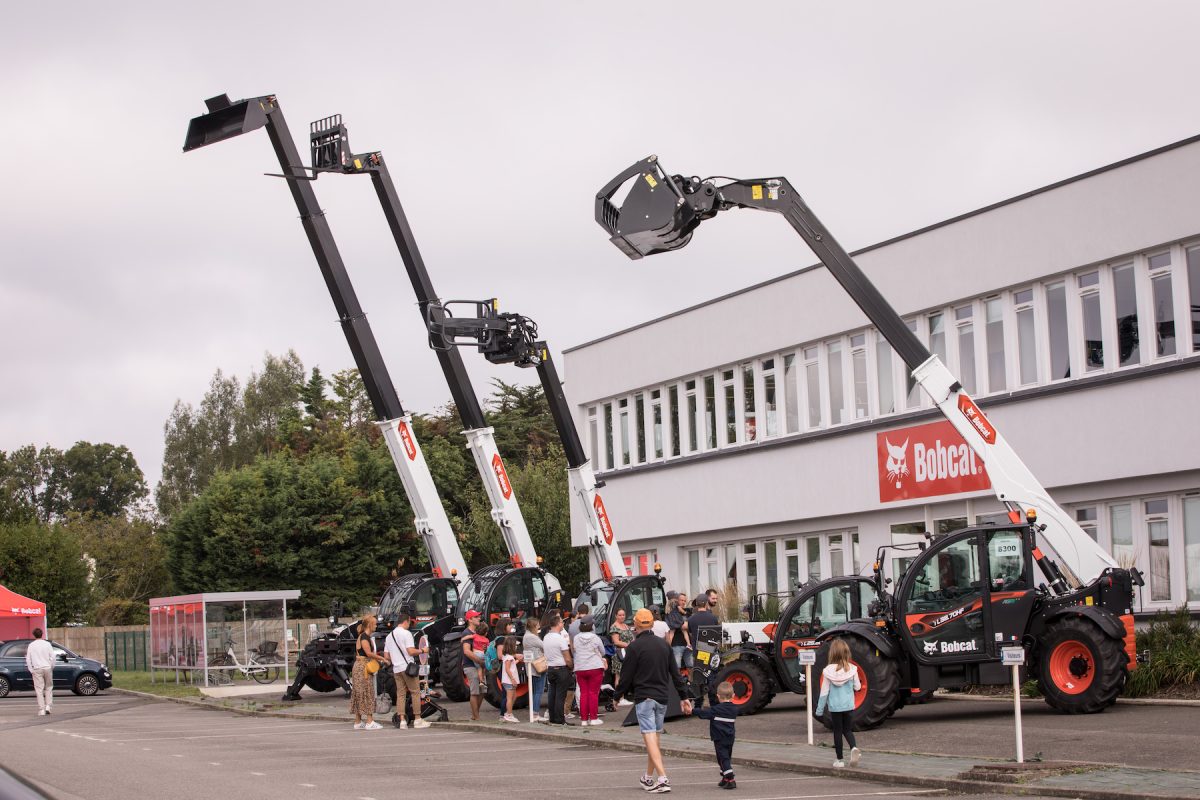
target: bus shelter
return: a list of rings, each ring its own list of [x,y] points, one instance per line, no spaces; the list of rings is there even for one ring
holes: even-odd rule
[[[206,686],[244,680],[271,683],[282,674],[285,683],[290,683],[287,602],[299,598],[300,590],[204,593],[150,599],[150,666],[152,682],[156,676],[167,679],[172,672],[176,681],[202,682]]]

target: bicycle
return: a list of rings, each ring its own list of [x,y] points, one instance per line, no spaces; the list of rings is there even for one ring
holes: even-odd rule
[[[244,677],[250,678],[262,684],[270,684],[279,678],[280,668],[272,663],[276,657],[277,641],[263,641],[259,647],[251,650],[247,664],[243,665],[237,658],[232,639],[227,639],[225,643],[226,649],[224,653],[218,653],[211,658],[209,664],[210,671],[209,676],[211,681],[215,677],[215,682],[219,685],[233,685],[234,673],[239,672]],[[211,672],[215,667],[217,672]]]

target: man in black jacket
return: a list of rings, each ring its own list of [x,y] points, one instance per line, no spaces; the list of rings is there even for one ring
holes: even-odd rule
[[[681,699],[681,709],[685,715],[691,713],[690,691],[674,666],[674,660],[669,646],[665,640],[653,634],[654,614],[644,607],[634,615],[635,638],[627,648],[618,684],[615,691],[617,698],[633,693],[638,722],[647,750],[647,770],[639,781],[645,790],[656,793],[666,793],[672,790],[663,765],[659,737],[662,732],[669,699],[669,685],[673,683]]]

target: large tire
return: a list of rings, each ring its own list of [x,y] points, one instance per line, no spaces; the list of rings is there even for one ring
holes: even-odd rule
[[[1080,618],[1069,618],[1051,622],[1041,640],[1039,649],[1038,684],[1047,704],[1060,711],[1073,714],[1100,712],[1114,703],[1127,678],[1127,657],[1122,642],[1108,637],[1093,623]]]
[[[462,642],[457,637],[440,648],[438,660],[438,675],[446,698],[455,702],[465,702],[471,698],[462,667]]]
[[[497,709],[503,709],[506,699],[501,680],[501,675],[498,673],[487,677],[487,689],[485,696],[487,702]],[[516,689],[513,708],[515,710],[527,708],[529,699],[529,690],[527,682],[522,682]]]
[[[337,680],[325,673],[321,672],[313,672],[306,676],[305,681],[305,685],[315,691],[323,693],[328,693],[337,690],[341,687]]]
[[[854,730],[865,730],[879,726],[891,716],[900,704],[899,688],[900,682],[900,665],[896,660],[885,656],[870,643],[857,635],[844,637],[850,648],[852,662],[858,667],[861,689],[855,696],[856,704],[852,719]],[[831,640],[826,640],[819,648],[815,667],[813,692],[814,704],[810,713],[827,728],[832,728],[832,718],[828,710],[822,715],[816,714],[820,690],[821,674],[828,662],[828,656]]]
[[[724,666],[710,679],[709,688],[713,693],[721,682],[728,682],[733,685],[734,695],[732,702],[739,707],[739,716],[755,714],[767,706],[773,698],[774,694],[771,690],[771,682],[765,671],[756,663],[748,659],[739,658]]]

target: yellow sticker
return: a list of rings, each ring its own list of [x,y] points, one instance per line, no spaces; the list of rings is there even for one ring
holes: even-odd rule
[[[362,167],[362,163],[360,159],[356,158],[354,160],[354,165],[356,169],[361,169]]]
[[[762,200],[763,196],[762,185],[752,185],[752,199],[757,200]]]
[[[1094,604],[1094,598],[1089,596],[1085,598],[1085,604],[1089,606],[1095,605]]]
[[[651,188],[655,188],[657,186],[657,182],[652,174],[647,173],[643,176]]]

